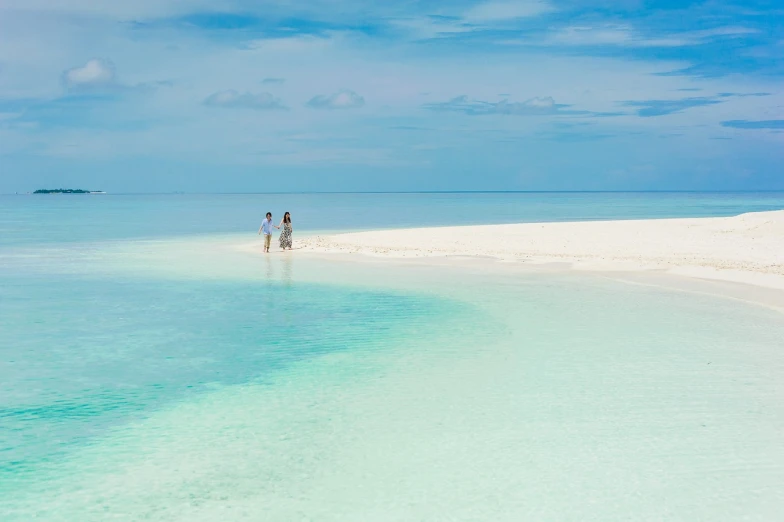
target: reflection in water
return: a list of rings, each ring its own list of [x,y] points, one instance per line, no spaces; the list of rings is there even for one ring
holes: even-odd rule
[[[265,278],[269,284],[274,278],[274,270],[272,262],[269,255],[266,254],[262,256],[264,260],[265,274]]]
[[[289,253],[284,253],[279,256],[271,254],[263,255],[263,261],[264,279],[269,283],[281,282],[285,287],[291,287],[293,280],[293,256]]]
[[[281,281],[285,286],[290,287],[292,282],[292,273],[293,259],[291,253],[284,253],[282,260],[282,274]]]
[[[295,327],[295,319],[292,315],[291,310],[297,307],[291,301],[293,292],[292,277],[292,265],[293,263],[292,256],[285,252],[279,259],[279,263],[282,265],[280,281],[284,289],[280,298],[282,307],[280,308],[281,314],[279,318],[285,328]]]

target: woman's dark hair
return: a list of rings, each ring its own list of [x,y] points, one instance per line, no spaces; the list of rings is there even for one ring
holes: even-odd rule
[[[284,219],[284,223],[291,223],[290,213],[285,211],[283,221]]]

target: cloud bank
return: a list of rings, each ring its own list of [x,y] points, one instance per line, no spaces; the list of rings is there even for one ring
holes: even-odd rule
[[[312,98],[307,104],[308,107],[316,109],[349,109],[364,107],[365,102],[364,98],[353,91],[348,90],[344,90],[330,95],[319,95]]]
[[[241,108],[257,110],[284,110],[287,108],[281,100],[270,93],[264,92],[256,94],[250,93],[240,93],[234,90],[226,90],[213,93],[204,100],[204,105],[212,107],[229,108]]]
[[[444,102],[425,104],[424,108],[440,112],[457,112],[472,115],[480,115],[495,114],[529,116],[555,114],[565,105],[558,105],[552,97],[537,97],[521,102],[511,102],[504,100],[497,102],[490,102],[470,99],[466,94]]]

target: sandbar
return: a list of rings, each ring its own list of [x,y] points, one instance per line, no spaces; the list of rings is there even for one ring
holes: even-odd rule
[[[638,271],[655,270],[690,277],[728,281],[784,290],[784,210],[743,214],[732,217],[534,223],[397,229],[310,236],[302,239],[300,245],[305,251],[325,253],[354,254],[398,258],[488,257],[502,260],[535,264],[565,263],[573,269],[619,271]]]

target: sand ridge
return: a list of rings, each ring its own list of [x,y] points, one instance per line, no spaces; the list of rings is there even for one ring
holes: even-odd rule
[[[330,253],[357,254],[403,258],[458,256],[487,257],[535,263],[568,262],[576,269],[607,270],[664,270],[687,276],[726,280],[784,289],[784,210],[743,214],[733,217],[539,223],[401,229],[313,236],[301,239],[300,245],[307,251]]]

